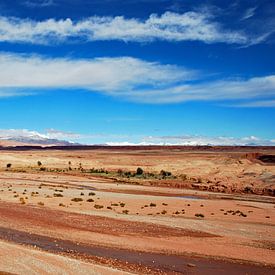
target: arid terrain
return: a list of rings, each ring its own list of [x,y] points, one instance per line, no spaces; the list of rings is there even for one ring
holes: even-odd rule
[[[63,148],[56,149],[14,148],[0,150],[0,274],[74,274],[254,274],[275,274],[275,165],[274,160],[275,148],[253,147],[196,148],[176,147],[134,147],[81,148],[83,149]]]

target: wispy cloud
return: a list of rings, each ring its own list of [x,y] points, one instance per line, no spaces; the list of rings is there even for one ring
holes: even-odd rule
[[[71,40],[80,42],[87,41],[121,40],[127,42],[151,42],[156,40],[171,41],[201,41],[205,43],[217,43],[238,44],[242,45],[246,44],[250,44],[258,37],[252,37],[241,30],[233,30],[227,29],[213,19],[212,14],[191,11],[182,14],[170,12],[166,12],[159,16],[155,14],[150,15],[147,19],[127,18],[122,16],[110,17],[102,16],[104,17],[94,16],[78,21],[73,21],[69,18],[62,20],[49,19],[44,21],[36,21],[29,19],[6,17],[0,17],[0,41],[15,43],[13,42],[40,44],[65,43]]]
[[[56,5],[54,1],[55,0],[34,0],[36,1],[30,0],[26,0],[28,1],[23,2],[23,5],[30,8],[41,8],[48,7]]]
[[[257,8],[258,7],[252,7],[250,8],[249,8],[245,11],[243,16],[242,16],[241,20],[246,20],[254,16],[255,12]]]
[[[238,107],[245,108],[243,107],[249,108],[253,108],[257,107],[262,108],[270,107],[274,108],[275,106],[275,101],[274,99],[272,100],[263,100],[248,102],[235,104],[233,105],[229,105],[232,107]]]
[[[35,93],[49,89],[83,89],[90,91],[102,93],[125,100],[143,103],[159,104],[185,102],[186,101],[207,101],[242,100],[250,102],[266,101],[265,103],[274,101],[275,93],[275,75],[272,75],[242,79],[207,80],[203,74],[189,69],[173,65],[162,64],[129,57],[107,58],[83,59],[78,60],[61,58],[44,58],[37,56],[25,56],[9,54],[0,54],[0,96],[6,96],[25,95],[29,93]]]
[[[83,136],[77,133],[64,131],[54,129],[50,128],[52,129],[46,129],[46,133],[43,135],[46,136],[48,138],[52,139],[71,140],[79,139]]]

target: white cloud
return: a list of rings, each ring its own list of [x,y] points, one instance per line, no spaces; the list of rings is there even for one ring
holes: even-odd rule
[[[147,144],[170,145],[188,145],[192,146],[197,145],[210,145],[217,146],[222,145],[220,146],[241,145],[245,146],[248,145],[258,145],[273,146],[275,145],[274,140],[267,140],[263,139],[253,136],[239,138],[222,136],[218,137],[213,137],[190,135],[184,136],[152,136],[144,137],[142,141],[143,144]]]
[[[84,59],[79,60],[59,58],[58,59],[44,58],[37,56],[23,56],[8,54],[0,54],[0,97],[32,94],[47,89],[71,89],[76,88],[105,94],[134,102],[159,104],[166,103],[173,103],[189,101],[204,101],[209,100],[213,101],[230,100],[249,100],[252,105],[251,101],[264,101],[266,106],[271,104],[267,103],[274,101],[275,93],[275,75],[264,76],[247,79],[229,79],[213,81],[205,81],[203,74],[185,68],[172,65],[165,65],[155,62],[149,62],[142,60],[129,57],[108,58]]]
[[[196,12],[187,12],[182,14],[170,12],[166,12],[160,16],[153,14],[146,19],[141,19],[133,18],[129,19],[122,16],[110,17],[102,16],[104,17],[95,16],[84,19],[80,21],[73,21],[69,18],[60,20],[50,19],[42,21],[35,21],[30,19],[26,19],[7,17],[0,17],[0,41],[13,43],[15,42],[41,44],[64,43],[72,39],[78,41],[116,40],[140,42],[149,42],[157,40],[174,41],[201,41],[207,43],[215,43],[219,42],[231,44],[249,44],[256,39],[245,34],[245,32],[238,30],[226,30],[222,25],[217,22],[213,21],[213,17],[211,14]]]
[[[105,143],[110,146],[121,145],[172,145],[193,146],[197,146],[197,145],[201,146],[205,145],[218,146],[230,146],[234,145],[239,146],[246,146],[250,145],[257,146],[275,146],[275,139],[271,140],[263,139],[253,136],[238,138],[220,136],[222,137],[211,137],[203,136],[190,135],[186,136],[148,136],[144,137],[138,142],[134,142],[124,141],[120,142],[112,141]]]
[[[129,57],[111,58],[99,58],[87,60],[55,59],[45,59],[33,56],[27,57],[15,55],[4,54],[0,54],[0,89],[3,95],[6,89],[8,94],[12,91],[15,93],[16,89],[25,88],[31,89],[44,88],[79,88],[108,93],[123,93],[136,87],[146,86],[157,87],[165,87],[178,82],[193,79],[196,72],[175,66],[169,65],[164,65],[154,62],[147,62],[142,60]]]

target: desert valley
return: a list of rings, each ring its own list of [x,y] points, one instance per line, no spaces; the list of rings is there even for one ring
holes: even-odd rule
[[[275,208],[275,168],[274,161],[275,149],[271,147],[198,147],[172,146],[160,147],[156,146],[134,147],[46,147],[1,147],[0,154],[0,274],[21,274],[170,274],[273,274],[275,270],[274,262],[275,254]]]

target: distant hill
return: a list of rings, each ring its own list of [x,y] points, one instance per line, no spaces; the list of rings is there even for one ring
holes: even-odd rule
[[[19,137],[21,136],[17,137],[5,138],[0,138],[0,146],[6,147],[25,146],[40,146],[44,147],[53,146],[67,146],[75,144],[73,143],[62,140],[45,138],[40,136],[24,137]]]

